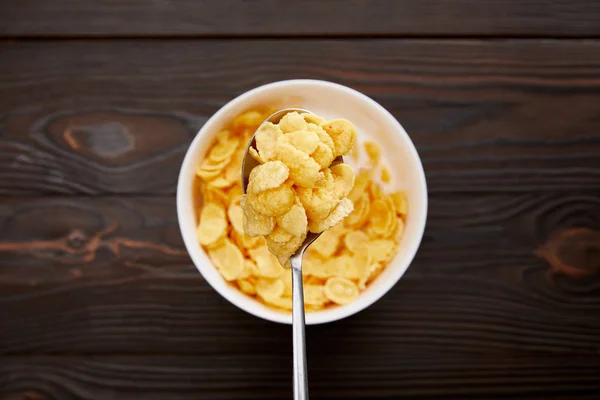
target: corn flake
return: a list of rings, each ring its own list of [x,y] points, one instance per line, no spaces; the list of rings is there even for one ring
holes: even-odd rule
[[[356,230],[358,231],[352,231],[346,234],[344,238],[345,247],[353,253],[356,253],[367,247],[369,244],[370,239],[364,232]]]
[[[364,149],[368,156],[370,162],[373,167],[377,166],[379,163],[381,155],[381,150],[380,146],[376,143],[371,141],[366,141],[364,144]]]
[[[260,278],[256,285],[256,291],[258,295],[266,301],[271,301],[271,300],[280,298],[284,292],[284,283],[280,280],[274,280],[270,279]]]
[[[394,233],[394,228],[397,227],[397,218],[393,206],[388,202],[383,199],[373,201],[371,208],[370,219],[369,224],[375,234],[384,237],[388,237]]]
[[[214,187],[212,188],[224,189],[230,187],[234,182],[227,179],[221,176],[218,176],[218,177],[208,182],[208,185]]]
[[[288,167],[282,161],[269,161],[252,169],[249,179],[248,192],[252,194],[257,194],[268,190],[277,188],[283,184],[287,179],[289,175]]]
[[[308,227],[311,232],[318,233],[328,229],[338,224],[352,212],[354,208],[354,206],[351,200],[346,197],[339,202],[335,208],[328,217],[321,221],[309,221]]]
[[[402,216],[406,216],[408,212],[408,203],[406,193],[402,192],[395,192],[390,194],[390,196],[394,204],[395,209],[397,214]]]
[[[328,230],[323,232],[310,246],[310,250],[316,252],[326,259],[332,256],[336,252],[338,248],[343,235],[344,235],[345,231],[342,225],[338,225]]]
[[[338,262],[337,258],[331,258],[326,261],[321,263],[315,264],[311,270],[311,275],[315,276],[315,277],[324,279],[332,277],[339,276],[342,265]]]
[[[201,190],[204,204],[213,203],[223,206],[226,206],[228,202],[227,197],[223,192],[223,191],[208,184],[204,184]]]
[[[283,133],[278,126],[270,122],[266,122],[260,126],[255,135],[256,145],[256,149],[260,158],[266,162],[275,158],[276,154],[276,148],[279,137],[283,136]]]
[[[229,163],[230,159],[225,160],[216,164],[211,163],[207,158],[196,168],[196,175],[205,181],[209,181],[219,176],[225,166]]]
[[[230,223],[233,228],[237,233],[242,234],[244,233],[244,228],[243,230],[244,222],[244,214],[242,209],[240,205],[236,203],[232,203],[228,209],[227,214]]]
[[[331,149],[332,153],[335,152],[335,145],[331,136],[320,126],[309,122],[308,126],[308,130],[312,132],[316,133],[321,143],[325,144],[325,145]]]
[[[304,301],[305,305],[315,306],[317,307],[321,307],[329,300],[325,295],[323,286],[311,284],[307,284],[303,286]]]
[[[376,182],[371,180],[368,185],[367,188],[369,194],[372,202],[373,201],[380,199],[383,195],[382,189],[381,189],[380,185]]]
[[[292,310],[292,307],[293,303],[291,298],[287,297],[277,297],[279,298],[275,298],[265,299],[265,302],[270,305],[287,311]]]
[[[346,164],[340,164],[330,167],[330,170],[333,175],[334,187],[334,197],[338,199],[342,199],[348,195],[354,186],[355,178],[354,172],[350,166]]]
[[[244,233],[249,236],[260,236],[267,235],[275,228],[275,219],[272,217],[263,215],[256,211],[247,201],[247,195],[243,195],[240,201],[240,205],[244,212],[243,219],[243,223]]]
[[[327,168],[333,161],[335,157],[332,150],[328,146],[321,142],[317,146],[315,150],[311,155],[313,160],[322,168]]]
[[[225,239],[222,246],[217,247],[208,251],[209,256],[213,263],[219,271],[222,276],[228,281],[235,280],[242,273],[244,266],[244,258],[241,252],[229,239]]]
[[[359,293],[358,287],[349,279],[338,277],[330,277],[324,287],[324,293],[327,298],[337,304],[342,305],[348,304],[358,297]]]
[[[233,121],[232,124],[235,129],[240,129],[246,127],[258,127],[266,118],[268,116],[256,110],[251,110],[237,116]]]
[[[352,227],[358,229],[362,227],[367,221],[369,216],[370,210],[370,199],[368,193],[363,193],[354,203],[354,211],[346,218],[345,223],[348,227]]]
[[[197,231],[197,235],[199,243],[206,246],[214,243],[225,235],[228,225],[225,216],[225,212],[223,207],[214,203],[205,204],[200,215],[200,219]]]
[[[277,223],[280,228],[291,235],[299,237],[306,234],[308,221],[306,212],[301,202],[297,201],[286,213],[276,218]]]
[[[224,193],[225,201],[228,206],[232,205],[234,203],[239,204],[241,196],[243,195],[243,193],[240,185],[233,185],[228,191]]]
[[[362,266],[359,259],[351,256],[347,254],[343,254],[337,258],[341,266],[340,269],[340,276],[348,279],[355,280],[359,280],[362,276],[364,272],[364,268]]]
[[[230,159],[236,150],[240,143],[240,139],[235,137],[229,137],[217,143],[217,145],[212,148],[208,155],[207,159],[210,163],[215,164],[225,161]]]
[[[244,293],[250,295],[256,295],[256,288],[255,284],[250,281],[246,279],[239,279],[241,280],[237,280],[237,284],[240,290]]]
[[[288,113],[282,117],[278,124],[279,128],[285,133],[289,133],[297,131],[304,131],[308,129],[307,124],[303,116],[295,111]]]
[[[372,257],[372,262],[388,262],[390,259],[396,247],[396,243],[392,240],[386,239],[378,239],[369,243],[369,251]]]
[[[275,229],[268,235],[266,236],[267,242],[270,240],[279,243],[285,243],[289,241],[289,240],[293,238],[293,235],[287,232],[280,227],[281,226],[276,225]]]
[[[290,269],[286,269],[283,273],[279,279],[284,283],[284,291],[282,295],[284,297],[292,297],[292,270]]]
[[[282,215],[289,211],[294,203],[296,195],[291,185],[286,184],[272,189],[266,190],[256,194],[249,192],[246,196],[246,201],[248,205],[263,216],[274,217]]]
[[[357,163],[360,161],[360,150],[359,146],[355,145],[354,145],[351,150],[350,152],[350,156],[356,164]]]
[[[280,265],[277,259],[269,250],[266,245],[252,249],[248,250],[250,256],[254,261],[257,267],[256,271],[256,275],[260,277],[273,278],[277,278],[281,276],[284,270]]]
[[[381,264],[377,263],[372,263],[366,270],[362,277],[361,278],[358,283],[358,288],[362,290],[366,289],[366,284],[369,282],[380,272],[381,268]]]
[[[384,183],[390,183],[391,181],[391,175],[387,167],[383,166],[381,172],[381,181]]]
[[[398,218],[397,221],[397,226],[396,230],[394,234],[394,239],[398,244],[402,238],[403,235],[405,230],[405,225],[404,221],[400,218]]]
[[[297,149],[308,155],[312,154],[316,149],[320,142],[319,137],[316,133],[306,130],[308,131],[297,131],[289,133],[284,136],[284,139]]]
[[[315,188],[313,189],[301,187],[297,187],[296,192],[300,201],[305,209],[306,214],[309,220],[323,220],[330,214],[336,205],[336,200],[331,192],[322,188]]]
[[[356,128],[348,121],[344,119],[336,119],[324,122],[320,125],[333,140],[335,147],[335,151],[334,156],[340,156],[348,154],[355,143],[357,135]]]
[[[289,259],[297,250],[301,246],[303,242],[306,237],[306,234],[302,235],[304,236],[298,237],[290,235],[291,237],[288,241],[282,242],[276,241],[272,239],[268,236],[266,237],[267,245],[270,251],[277,256],[277,258],[281,266],[288,268],[290,267],[289,263]]]
[[[255,148],[251,147],[249,149],[249,153],[255,160],[261,164],[263,164],[267,162],[267,160],[261,156]]]
[[[237,277],[236,279],[239,280],[243,279],[247,279],[256,274],[257,268],[256,264],[252,261],[248,259],[244,259],[244,264],[243,268],[241,272]]]
[[[358,198],[363,195],[369,185],[370,179],[368,171],[364,170],[360,170],[355,179],[353,187],[348,196],[354,203]]]
[[[290,178],[298,185],[310,188],[314,187],[323,176],[320,165],[312,158],[307,154],[299,150],[289,143],[280,140],[277,144],[277,149],[276,158],[286,164],[290,172]]]
[[[244,233],[239,233],[233,229],[230,234],[232,241],[241,249],[245,251],[261,246],[266,246],[266,239],[262,236],[249,236]]]
[[[317,126],[324,122],[326,120],[325,119],[317,115],[310,113],[303,113],[302,116],[305,121],[310,125],[311,124]]]

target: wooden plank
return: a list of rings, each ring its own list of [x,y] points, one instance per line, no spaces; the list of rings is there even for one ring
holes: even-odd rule
[[[597,357],[576,357],[526,355],[519,357],[500,357],[493,359],[452,353],[450,350],[432,355],[410,352],[403,354],[379,354],[368,357],[350,353],[324,355],[309,349],[309,383],[312,399],[366,399],[510,399],[547,400],[596,399],[600,386],[598,375],[600,368]],[[0,360],[0,394],[5,400],[70,399],[103,400],[108,398],[129,399],[258,399],[286,399],[291,397],[291,369],[290,354],[273,356],[268,353],[251,355],[201,356],[125,356],[91,357],[8,357]]]
[[[200,127],[221,105],[244,91],[267,82],[300,77],[331,80],[359,89],[383,104],[398,118],[410,134],[424,161],[430,192],[600,190],[600,106],[597,100],[600,90],[600,41],[513,41],[366,40],[350,41],[323,40],[203,41],[98,41],[2,43],[0,49],[0,90],[0,194],[13,195],[48,193],[80,194],[143,193],[174,193],[177,176],[185,150]]]
[[[173,198],[5,198],[0,204],[0,321],[11,321],[0,325],[0,354],[22,355],[35,353],[84,354],[151,354],[289,355],[289,328],[257,319],[242,312],[217,295],[190,264],[178,234]],[[430,217],[422,247],[407,273],[395,288],[376,304],[347,321],[309,328],[309,347],[322,354],[352,354],[375,357],[416,351],[436,353],[450,349],[464,354],[483,353],[509,357],[527,352],[596,355],[600,345],[600,272],[597,259],[600,230],[600,198],[598,193],[541,194],[437,195],[431,196]],[[258,334],[268,329],[270,335]]]
[[[151,2],[139,0],[100,0],[92,2],[57,0],[50,3],[40,0],[23,0],[18,2],[3,0],[0,4],[0,36],[158,36],[289,35],[408,35],[439,35],[582,36],[597,36],[600,32],[600,8],[594,0],[567,1],[514,0],[493,1],[461,0],[457,1],[437,0],[336,0],[330,1],[304,0],[300,7],[296,3],[273,0],[235,1],[186,0]]]

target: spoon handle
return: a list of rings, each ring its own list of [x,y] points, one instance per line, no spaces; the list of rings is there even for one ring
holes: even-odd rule
[[[291,258],[292,274],[293,306],[292,314],[293,324],[293,357],[294,375],[293,379],[294,391],[294,400],[309,400],[308,391],[305,332],[305,318],[303,288],[302,273],[302,252],[298,252]]]

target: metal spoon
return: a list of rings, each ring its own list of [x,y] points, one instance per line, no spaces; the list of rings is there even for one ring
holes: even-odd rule
[[[305,334],[305,317],[303,291],[302,268],[302,257],[306,249],[319,237],[321,233],[316,233],[308,232],[307,236],[302,245],[290,259],[292,272],[293,308],[292,312],[293,332],[293,357],[294,375],[293,379],[294,395],[294,400],[309,400],[308,390]],[[249,177],[251,170],[260,164],[249,154],[249,148],[256,146],[254,134],[246,150],[242,166],[242,184],[243,192],[246,193]],[[298,108],[287,108],[278,111],[267,118],[263,123],[267,122],[278,123],[285,114],[295,111],[299,113],[310,113],[310,111]],[[332,165],[343,163],[343,158],[340,156],[333,161]]]

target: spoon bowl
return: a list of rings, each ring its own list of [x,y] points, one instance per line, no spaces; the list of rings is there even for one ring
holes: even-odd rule
[[[252,147],[256,148],[256,143],[255,134],[254,134],[248,144],[244,156],[242,166],[242,184],[243,192],[245,195],[247,188],[251,170],[261,164],[253,158],[249,153],[249,149]],[[301,114],[306,113],[311,113],[310,111],[300,108],[286,108],[278,111],[266,118],[263,124],[267,122],[277,123],[287,114],[291,112],[297,112]],[[300,247],[291,258],[290,261],[295,257],[301,257],[310,244],[316,240],[322,233],[316,233],[308,232],[306,238]],[[338,156],[333,161],[331,166],[344,163],[343,156]]]

